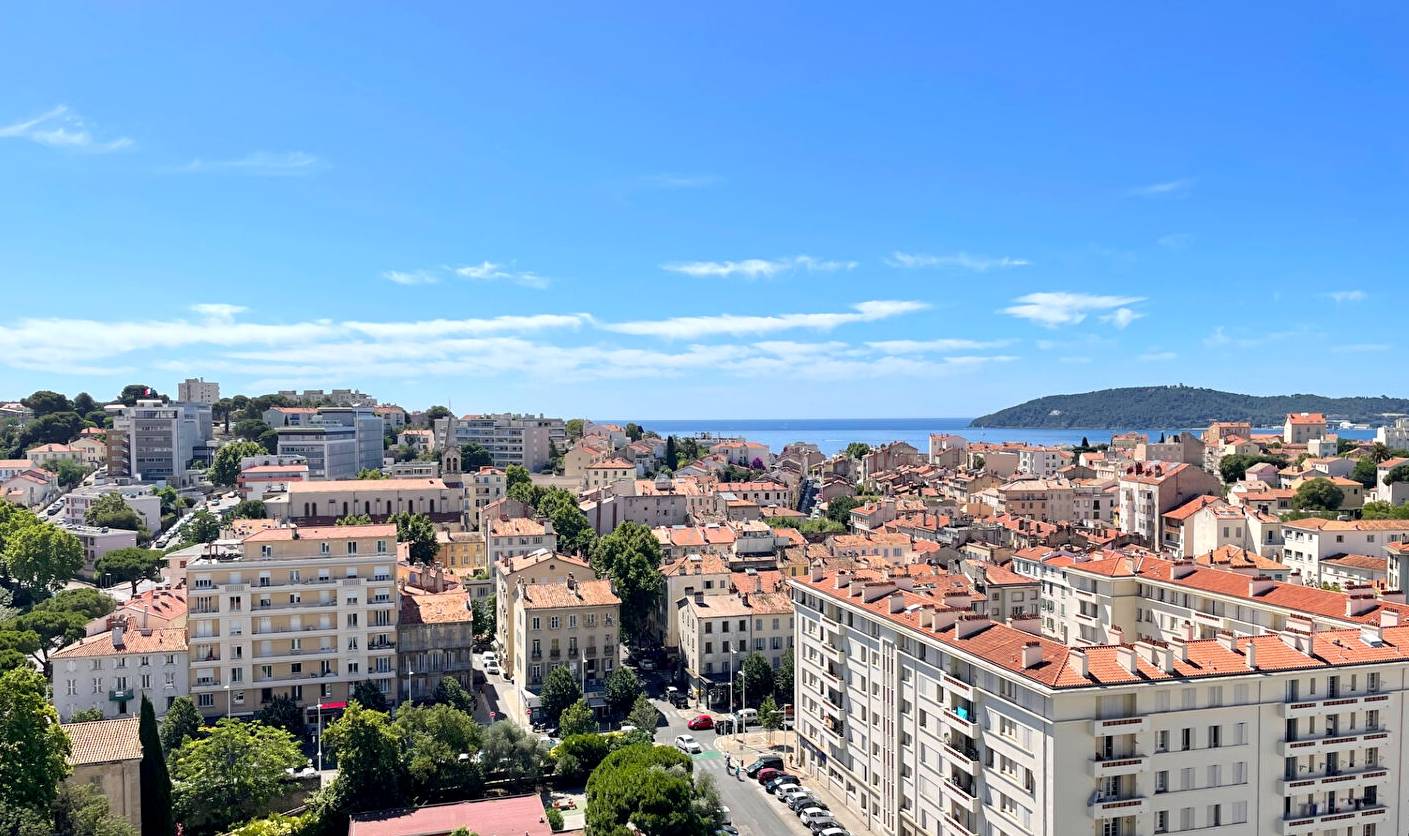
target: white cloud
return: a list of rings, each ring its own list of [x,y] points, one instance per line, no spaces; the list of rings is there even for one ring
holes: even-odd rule
[[[1368,295],[1362,290],[1357,289],[1347,290],[1335,291],[1325,294],[1329,298],[1337,303],[1354,302],[1364,301]]]
[[[411,272],[391,270],[382,273],[382,277],[396,284],[408,286],[439,283],[439,276],[427,271],[411,271]]]
[[[1324,338],[1324,334],[1303,327],[1298,329],[1266,332],[1254,332],[1246,336],[1237,336],[1228,334],[1224,326],[1218,326],[1202,341],[1206,347],[1217,348],[1229,347],[1246,348],[1260,347],[1294,338],[1305,340]]]
[[[232,319],[235,315],[249,311],[248,307],[223,303],[199,303],[191,305],[191,311],[216,319]]]
[[[1065,292],[1035,292],[1014,299],[1014,304],[1001,310],[1005,314],[1030,321],[1048,328],[1078,324],[1085,320],[1090,313],[1124,307],[1144,301],[1144,297],[1138,297]]]
[[[890,266],[907,269],[924,268],[957,268],[977,272],[986,272],[997,269],[1009,269],[1030,266],[1031,262],[1023,258],[981,256],[960,252],[949,255],[933,255],[896,251],[884,260]]]
[[[1130,189],[1127,193],[1131,196],[1146,197],[1182,196],[1189,193],[1194,184],[1194,180],[1190,178],[1181,178],[1173,180],[1154,183]]]
[[[1169,249],[1182,250],[1190,246],[1193,242],[1193,235],[1185,233],[1171,233],[1159,237],[1155,242],[1160,246]]]
[[[1151,350],[1140,354],[1136,356],[1137,360],[1143,362],[1163,362],[1175,360],[1178,356],[1176,352],[1170,351]]]
[[[480,264],[462,266],[453,269],[454,274],[462,278],[474,281],[506,281],[526,287],[537,289],[544,289],[550,284],[550,280],[533,272],[513,269],[502,264],[484,260]]]
[[[889,340],[866,342],[866,346],[875,350],[891,354],[944,353],[956,351],[987,350],[987,349],[1004,347],[1012,344],[1013,340],[981,340],[949,338],[926,340]]]
[[[828,272],[847,271],[855,268],[859,262],[852,261],[819,259],[808,255],[798,255],[793,257],[777,259],[764,259],[754,258],[735,261],[701,261],[668,263],[661,265],[662,269],[699,278],[725,278],[737,276],[748,278],[768,278],[797,270],[804,270],[808,272]]]
[[[100,142],[95,138],[82,118],[64,105],[59,105],[37,116],[0,127],[0,138],[14,138],[25,139],[45,146],[65,148],[101,153],[125,149],[134,146],[134,141],[126,136]]]
[[[663,319],[600,324],[601,329],[617,333],[685,340],[713,336],[759,334],[798,329],[828,330],[847,324],[880,320],[926,309],[929,305],[914,301],[868,301],[854,305],[851,312],[819,313],[796,313],[765,315],[738,315],[728,314],[678,317]]]
[[[1122,330],[1129,326],[1133,321],[1139,318],[1143,318],[1145,315],[1127,307],[1121,307],[1108,314],[1102,315],[1098,318],[1103,322],[1111,323],[1115,328]]]
[[[323,166],[318,157],[302,151],[274,152],[256,151],[242,157],[222,160],[210,160],[196,159],[175,170],[188,173],[224,172],[257,176],[299,176],[311,173]]]

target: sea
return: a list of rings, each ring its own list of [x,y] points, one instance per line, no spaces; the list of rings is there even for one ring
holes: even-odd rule
[[[858,419],[710,419],[636,420],[642,427],[664,436],[706,435],[744,438],[766,444],[775,453],[792,442],[812,442],[825,454],[835,453],[855,441],[874,446],[892,441],[906,441],[922,451],[928,451],[928,438],[931,433],[953,433],[971,441],[996,442],[1008,441],[1050,445],[1076,445],[1084,438],[1091,444],[1107,443],[1114,434],[1134,431],[1148,434],[1153,440],[1161,435],[1185,431],[1201,432],[1204,428],[1056,429],[1048,428],[981,428],[969,426],[970,418],[948,418]],[[1373,430],[1359,429],[1333,430],[1345,438],[1373,438]],[[1278,427],[1262,429],[1258,432],[1281,432]]]

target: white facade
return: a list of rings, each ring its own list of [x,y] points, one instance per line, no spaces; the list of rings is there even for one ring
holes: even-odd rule
[[[164,715],[174,699],[189,694],[189,662],[184,628],[143,629],[124,623],[98,635],[88,637],[51,654],[53,673],[52,691],[54,704],[62,721],[68,721],[76,711],[98,708],[107,719],[138,715],[143,695],[149,698],[158,717]]]
[[[214,405],[220,398],[220,391],[218,382],[207,382],[200,378],[189,378],[178,384],[178,400],[182,402],[197,403],[209,406]]]
[[[208,444],[213,434],[210,406],[202,404],[173,402],[166,405],[159,400],[139,400],[134,406],[110,405],[105,409],[112,415],[113,425],[108,432],[109,476],[154,481],[174,480],[184,475],[198,449]]]

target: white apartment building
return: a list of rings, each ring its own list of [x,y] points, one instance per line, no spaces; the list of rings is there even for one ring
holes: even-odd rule
[[[1303,583],[1318,584],[1322,582],[1320,566],[1322,561],[1335,556],[1350,554],[1380,555],[1387,544],[1409,540],[1409,520],[1331,520],[1318,517],[1284,522],[1282,526],[1283,545],[1282,560],[1290,569],[1301,572]]]
[[[287,696],[300,704],[348,700],[356,683],[370,679],[393,703],[397,697],[396,641],[399,606],[395,568],[399,552],[394,524],[359,526],[298,527],[289,525],[263,530],[243,539],[238,556],[197,557],[187,564],[188,598],[187,637],[190,648],[192,697],[206,717],[252,714],[275,696]]]
[[[203,404],[174,402],[167,403],[154,399],[143,399],[130,407],[120,404],[112,404],[104,407],[112,419],[112,427],[107,432],[109,476],[113,478],[138,479],[149,482],[181,480],[197,453],[205,450],[213,435],[211,408]]]
[[[525,706],[534,706],[536,693],[553,667],[568,666],[585,692],[598,690],[615,667],[618,656],[620,601],[609,580],[578,580],[570,573],[561,583],[527,584],[520,579],[515,585],[510,614],[514,626],[512,652],[514,679],[523,693]]]
[[[1372,494],[1366,498],[1389,503],[1394,506],[1402,505],[1409,501],[1409,481],[1402,481],[1386,483],[1386,479],[1393,470],[1400,465],[1409,464],[1409,458],[1395,457],[1379,463],[1376,470],[1376,482]]]
[[[110,630],[80,640],[50,654],[52,669],[52,697],[61,719],[66,722],[78,711],[96,708],[102,711],[105,719],[137,715],[143,697],[148,697],[158,717],[164,715],[174,699],[188,694],[189,666],[185,629],[178,627],[144,628],[138,619],[118,618]]]
[[[550,520],[524,517],[498,518],[490,516],[484,531],[488,564],[494,566],[510,558],[522,556],[545,550],[552,553],[556,550],[557,538]]]
[[[565,583],[570,575],[580,582],[595,580],[596,575],[586,561],[541,548],[533,553],[508,557],[490,564],[494,576],[496,613],[496,647],[503,668],[508,672],[513,670],[512,653],[517,641],[515,622],[512,615],[514,593],[520,583],[534,585]]]
[[[1385,445],[1391,449],[1404,449],[1409,448],[1409,417],[1398,417],[1390,424],[1377,428],[1375,437],[1376,441]]]
[[[126,505],[138,514],[150,534],[155,535],[161,531],[161,500],[150,485],[129,485],[104,484],[79,486],[63,496],[62,518],[65,523],[72,525],[83,525],[88,508],[102,496],[111,493],[117,493]]]
[[[928,594],[900,589],[892,582],[853,581],[846,572],[818,572],[791,580],[798,624],[798,668],[795,680],[799,770],[805,783],[824,783],[876,833],[915,836],[922,834],[1109,834],[1214,833],[1222,835],[1333,833],[1360,836],[1405,832],[1397,777],[1408,764],[1400,730],[1405,704],[1409,627],[1378,623],[1312,634],[1288,629],[1256,636],[1072,647],[940,606]]]
[[[1155,462],[1137,463],[1124,469],[1119,478],[1119,521],[1121,532],[1142,536],[1150,546],[1159,546],[1162,534],[1161,521],[1164,514],[1184,504],[1195,497],[1206,494],[1221,493],[1221,485],[1216,477],[1196,467],[1183,463]]]
[[[713,703],[726,697],[729,684],[749,656],[755,653],[763,654],[775,671],[794,644],[794,621],[792,601],[786,592],[765,591],[755,575],[752,587],[713,595],[698,589],[676,602],[680,652],[689,681],[697,700]]]
[[[532,472],[540,471],[548,464],[552,445],[564,450],[566,438],[563,419],[538,416],[503,413],[487,415],[472,415],[439,419],[435,423],[435,436],[441,446],[447,443],[459,445],[472,442],[484,447],[490,453],[494,467],[504,468],[512,464],[520,465]]]
[[[218,382],[208,382],[201,378],[188,378],[178,384],[178,400],[182,402],[197,403],[212,406],[220,399],[220,388]]]
[[[504,470],[492,467],[482,467],[464,478],[467,503],[467,512],[472,526],[482,530],[481,513],[484,507],[503,498],[506,494],[507,486]]]
[[[655,620],[665,648],[678,648],[680,644],[679,620],[677,614],[685,598],[693,598],[697,592],[706,595],[723,595],[731,593],[731,571],[725,559],[719,553],[692,553],[664,563],[660,568],[665,580],[665,589],[660,602],[660,611]]]

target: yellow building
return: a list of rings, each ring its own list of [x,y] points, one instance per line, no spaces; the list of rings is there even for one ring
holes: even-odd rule
[[[436,533],[439,549],[436,559],[442,566],[459,574],[471,576],[481,572],[487,572],[488,566],[484,534],[477,532],[456,532],[441,530]]]

